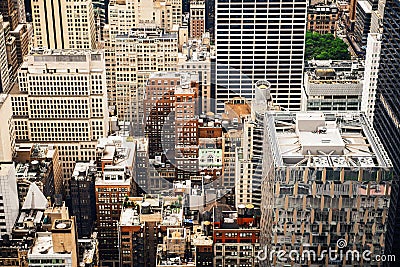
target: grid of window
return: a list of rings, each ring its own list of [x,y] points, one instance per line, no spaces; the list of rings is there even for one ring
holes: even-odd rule
[[[300,110],[302,87],[302,80],[306,21],[306,1],[283,2],[267,1],[240,1],[230,2],[223,0],[217,0],[216,7],[216,50],[217,54],[216,65],[216,83],[217,112],[223,112],[224,102],[233,97],[242,96],[252,100],[254,83],[262,79],[268,80],[271,84],[271,92],[275,102],[285,108]]]
[[[74,73],[69,75],[45,74],[28,74],[29,91],[29,95],[46,96],[61,96],[59,95],[67,96],[72,95],[76,96],[89,95],[89,79],[88,75]]]
[[[86,121],[79,122],[75,121],[43,121],[39,122],[35,121],[29,121],[29,126],[31,133],[31,140],[37,142],[50,142],[55,140],[60,141],[69,141],[73,142],[80,141],[90,141],[89,129],[90,131],[89,123]],[[62,128],[62,131],[58,130]]]
[[[85,98],[61,98],[58,97],[54,98],[43,97],[39,98],[32,98],[32,96],[29,100],[29,118],[34,119],[45,119],[49,118],[56,119],[78,119],[89,118],[89,104],[88,106],[89,99]]]
[[[12,104],[12,108],[13,116],[16,117],[27,117],[28,115],[28,111],[27,96],[23,95],[12,95],[11,98]]]
[[[28,121],[27,119],[23,120],[15,119],[14,122],[15,137],[17,141],[27,140],[29,139],[28,132]]]

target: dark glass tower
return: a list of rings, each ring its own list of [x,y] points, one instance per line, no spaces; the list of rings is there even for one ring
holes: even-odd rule
[[[391,197],[391,202],[385,249],[387,254],[395,254],[396,258],[400,258],[400,203],[399,199],[400,169],[400,78],[400,0],[388,0],[386,3],[384,18],[384,25],[378,81],[374,119],[374,127],[379,136],[393,163],[395,175],[393,182]]]

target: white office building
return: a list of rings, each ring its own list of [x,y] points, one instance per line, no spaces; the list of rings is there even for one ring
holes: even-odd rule
[[[32,0],[32,15],[35,40],[33,44],[37,47],[44,47],[52,49],[92,49],[96,47],[96,32],[94,20],[92,0]]]
[[[375,107],[375,103],[377,84],[379,66],[381,47],[381,34],[377,33],[368,34],[366,54],[365,61],[365,71],[363,87],[361,107],[361,110],[366,113],[366,115],[371,123],[373,120],[374,113]]]
[[[108,111],[106,95],[104,52],[96,50],[34,50],[26,59],[18,72],[19,88],[15,87],[11,93],[12,100],[13,118],[15,125],[16,142],[39,142],[43,144],[55,144],[59,147],[60,159],[64,172],[65,181],[69,181],[76,161],[89,161],[95,159],[97,140],[107,135],[108,127]],[[65,191],[68,195],[68,184]]]

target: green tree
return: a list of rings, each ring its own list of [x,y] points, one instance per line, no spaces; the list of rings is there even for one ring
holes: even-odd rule
[[[321,34],[314,32],[307,31],[306,35],[305,48],[305,56],[306,60],[316,59],[323,60],[346,60],[351,59],[350,53],[349,53],[347,44],[343,40],[339,38],[335,38],[333,34],[327,33],[329,34]]]

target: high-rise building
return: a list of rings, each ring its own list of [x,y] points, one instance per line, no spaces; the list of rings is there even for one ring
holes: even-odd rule
[[[3,126],[0,129],[0,162],[12,162],[12,158],[14,154],[15,150],[15,135],[12,118],[11,98],[10,95],[4,94],[0,94],[0,116],[3,122]]]
[[[137,182],[138,190],[138,194],[140,195],[147,192],[147,183],[149,175],[149,165],[148,140],[149,139],[141,137],[143,138],[139,138],[135,139],[136,147],[135,149],[136,153],[135,158],[136,156],[135,179],[136,184]]]
[[[102,29],[107,22],[108,18],[108,6],[110,1],[108,0],[92,0],[94,13],[95,18],[96,20],[96,16],[100,21],[100,26]]]
[[[174,150],[175,154],[173,157],[177,172],[175,177],[180,180],[189,179],[191,175],[197,175],[199,163],[199,150],[198,111],[198,83],[197,79],[190,79],[175,88],[174,97],[175,95],[174,116],[174,120],[173,124],[175,140],[174,141],[175,145]]]
[[[217,267],[232,266],[241,266],[258,267],[259,265],[258,259],[256,256],[260,248],[260,236],[261,236],[259,223],[260,217],[253,211],[255,211],[254,207],[241,205],[240,206],[237,211],[220,211],[217,209],[212,212],[215,214],[214,221],[213,237],[214,245],[214,249],[213,266]]]
[[[158,233],[160,229],[156,226],[163,220],[160,212],[155,212],[155,210],[160,211],[159,203],[154,202],[151,207],[148,206],[149,202],[145,202],[143,198],[131,197],[132,198],[127,198],[121,211],[121,214],[118,226],[119,237],[121,246],[120,257],[121,264],[128,266],[154,266],[158,240],[163,238],[158,238]],[[143,202],[144,204],[142,209]]]
[[[250,204],[260,209],[262,197],[261,187],[263,178],[262,174],[263,160],[262,162],[263,153],[262,149],[264,142],[264,129],[263,131],[264,118],[263,113],[267,110],[279,109],[274,107],[270,92],[270,83],[264,79],[256,82],[255,95],[249,108],[246,102],[242,102],[240,111],[236,112],[242,123],[243,124],[241,146],[237,148],[235,160],[236,169],[235,176],[235,185],[236,205],[246,205]],[[228,108],[227,111],[231,113]]]
[[[308,7],[308,11],[307,30],[314,32],[317,32],[321,34],[326,34],[328,33],[335,34],[336,32],[339,21],[340,14],[338,6],[335,4],[330,4],[318,3]]]
[[[10,239],[8,235],[3,235],[3,237],[0,241],[0,251],[2,251],[2,255],[0,257],[0,265],[5,266],[11,263],[15,264],[11,266],[28,266],[27,258],[27,254],[29,249],[32,245],[33,239],[27,240]]]
[[[205,19],[206,17],[205,24],[206,31],[210,32],[210,36],[212,40],[215,40],[215,0],[209,0],[205,1],[205,10],[206,14]]]
[[[13,0],[14,2],[14,4],[18,11],[18,21],[23,24],[27,22],[26,18],[25,1],[23,0]]]
[[[5,32],[3,26],[3,17],[0,12],[0,93],[9,91],[11,85],[10,78],[7,55],[6,42],[7,42]]]
[[[190,3],[190,37],[195,38],[201,38],[203,34],[205,31],[205,19],[206,15],[205,10],[205,4],[204,0],[191,0]]]
[[[15,37],[10,35],[9,31],[8,34],[5,34],[6,42],[7,59],[9,68],[9,75],[10,83],[16,79],[17,75],[17,71],[19,66],[18,64],[17,45],[17,41]]]
[[[154,159],[156,155],[160,155],[170,144],[169,143],[173,144],[173,140],[163,134],[163,126],[169,119],[169,117],[173,115],[175,101],[174,100],[174,93],[175,87],[184,83],[185,83],[185,75],[178,73],[155,73],[150,75],[145,89],[144,107],[145,132],[149,139],[149,158]]]
[[[19,22],[19,16],[17,7],[14,2],[14,0],[5,0],[0,2],[0,14],[2,14],[4,21],[8,21],[10,23],[10,27],[12,31],[18,24]]]
[[[315,256],[298,258],[288,261],[294,264],[315,265],[325,265],[328,261],[328,256],[321,255],[321,251],[340,248],[338,241],[343,239],[348,248],[363,252],[367,243],[372,255],[382,255],[385,251],[385,236],[388,224],[390,197],[392,190],[393,167],[389,158],[374,130],[363,113],[324,113],[317,112],[299,113],[277,112],[265,114],[264,124],[263,167],[261,235],[261,242],[266,248],[267,260],[269,260],[271,250],[286,250],[307,251]],[[271,264],[276,265],[285,264],[282,259],[273,255]],[[351,259],[337,256],[338,264],[350,264]],[[352,264],[360,266],[365,258]]]
[[[163,185],[155,181],[162,177],[171,181],[176,178],[179,179],[188,179],[190,175],[196,175],[198,168],[198,101],[197,96],[199,87],[196,74],[168,72],[158,72],[151,75],[146,85],[144,105],[145,133],[149,140],[149,157],[154,165],[161,168],[165,168],[166,173],[160,170],[155,177],[150,176],[154,181],[149,181],[151,185],[151,189],[159,188],[161,190]]]
[[[98,236],[99,242],[100,262],[105,266],[118,266],[119,258],[118,235],[118,225],[119,217],[124,199],[131,195],[131,179],[126,173],[125,167],[112,167],[114,168],[107,167],[104,171],[103,177],[97,179],[95,184],[96,192],[97,227],[99,234]]]
[[[378,76],[381,47],[381,39],[382,37],[380,33],[369,33],[368,36],[366,52],[365,61],[365,72],[363,84],[362,101],[361,106],[361,110],[366,113],[368,118],[372,123],[374,115],[376,94]]]
[[[249,142],[249,138],[245,139],[244,132],[245,130],[249,131],[249,125],[246,119],[251,115],[251,108],[246,99],[244,98],[234,98],[225,104],[225,110],[222,116],[223,125],[222,126],[225,133],[223,135],[223,165],[221,181],[221,185],[231,192],[232,197],[234,198],[233,205],[237,206],[244,203],[248,204],[252,202],[252,190],[248,190],[251,186],[252,181],[251,176],[251,169],[247,168],[243,171],[242,166],[249,163],[245,159],[241,162],[242,158],[239,157],[244,156],[245,157],[249,154],[241,148],[246,146]],[[246,135],[250,134],[248,131]]]
[[[179,27],[181,24],[180,20],[175,19],[182,17],[180,0],[168,1],[163,0],[149,1],[127,0],[111,0],[108,9],[108,25],[105,26],[104,31],[104,37],[106,52],[107,82],[109,105],[112,106],[116,105],[118,94],[116,90],[116,73],[117,69],[116,56],[116,39],[117,35],[128,36],[132,28],[153,28],[150,32],[154,31],[156,27],[163,29],[167,32],[171,31],[175,23]],[[123,51],[124,54],[131,51]]]
[[[31,183],[35,183],[46,197],[48,197],[53,200],[58,197],[63,193],[63,179],[61,165],[59,161],[59,154],[57,146],[51,145],[30,144],[20,144],[16,145],[14,161],[16,164],[16,169],[18,193],[20,204],[23,203],[29,189]]]
[[[271,84],[271,91],[275,103],[284,108],[300,111],[303,81],[304,53],[307,9],[307,1],[274,2],[270,1],[247,1],[242,3],[216,0],[216,74],[216,111],[222,114],[225,101],[238,96],[252,99],[254,94],[254,85],[257,80],[267,79]]]
[[[368,33],[370,32],[372,10],[373,12],[372,6],[369,1],[364,0],[366,1],[357,1],[356,10],[356,14],[354,28],[354,35],[357,43],[360,47],[365,46],[366,46],[367,42]]]
[[[118,229],[120,249],[120,263],[124,266],[138,266],[156,267],[178,265],[177,262],[182,262],[182,266],[195,266],[192,262],[188,263],[183,263],[183,259],[187,259],[191,255],[188,232],[183,226],[182,198],[166,196],[162,198],[158,195],[146,195],[143,197],[129,197],[125,199],[118,224]]]
[[[179,52],[178,70],[179,72],[198,73],[199,86],[199,99],[201,112],[207,113],[211,111],[213,107],[214,101],[213,97],[211,90],[211,57],[213,51],[209,51],[209,45],[205,44],[207,39],[209,41],[209,33],[205,33],[202,37],[204,37],[202,42],[199,40],[190,40],[183,45],[181,54]]]
[[[397,145],[400,141],[400,101],[399,92],[400,82],[399,78],[400,72],[400,56],[399,52],[400,44],[400,32],[398,28],[400,21],[400,0],[386,0],[385,12],[383,19],[383,32],[379,65],[378,80],[377,84],[374,117],[373,125],[384,146],[393,162],[395,177],[392,189],[392,197],[391,210],[389,218],[388,234],[386,240],[386,249],[387,253],[394,253],[396,257],[400,257],[400,241],[398,237],[400,230],[400,211],[399,192],[400,170],[400,147]]]
[[[5,44],[9,71],[9,80],[10,84],[11,84],[15,81],[17,73],[18,66],[17,49],[17,41],[15,37],[11,35],[11,26],[10,22],[6,21],[3,21],[2,29],[4,33]]]
[[[379,0],[377,9],[372,11],[370,33],[382,33],[383,29],[383,19],[385,6],[386,0]]]
[[[105,68],[104,55],[101,51],[93,50],[59,50],[35,49],[26,59],[19,70],[18,77],[19,89],[16,85],[11,93],[13,115],[13,119],[16,126],[16,142],[22,143],[27,142],[36,142],[44,144],[56,144],[59,150],[61,163],[64,173],[65,194],[69,197],[69,181],[76,161],[89,161],[95,159],[96,145],[98,139],[106,136],[108,129],[108,113],[106,95]]]
[[[99,241],[99,253],[101,266],[118,266],[119,258],[118,227],[118,223],[123,203],[126,198],[136,194],[133,179],[135,163],[135,143],[126,138],[112,136],[99,140],[97,147],[97,165],[102,175],[96,176],[95,187],[98,239]]]
[[[125,120],[132,120],[137,126],[142,125],[143,119],[143,100],[144,88],[151,73],[159,71],[176,71],[178,59],[178,39],[176,34],[166,33],[159,29],[153,28],[138,28],[133,30],[128,35],[120,35],[116,37],[115,51],[117,68],[116,73],[116,102],[118,117]]]
[[[86,238],[91,237],[94,226],[96,219],[96,210],[95,187],[95,182],[97,171],[96,165],[93,160],[93,162],[77,162],[70,182],[71,191],[71,209],[72,215],[76,218],[76,222],[78,234],[79,238]]]
[[[28,55],[29,49],[29,45],[31,36],[32,28],[31,24],[18,24],[18,25],[14,30],[10,32],[10,35],[16,38],[16,43],[17,55],[18,65],[21,65],[23,61],[24,56]]]
[[[35,47],[42,47],[52,49],[92,49],[96,48],[96,32],[94,18],[92,0],[79,0],[75,1],[63,0],[39,0],[37,1],[32,1],[32,13],[34,33],[35,38],[34,43]]]
[[[15,168],[13,163],[0,163],[0,216],[2,219],[0,222],[0,234],[11,234],[14,224],[18,216],[19,212],[18,197],[17,188],[16,173]]]

